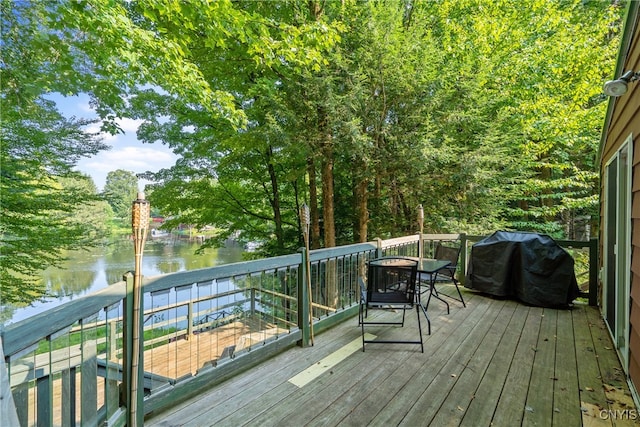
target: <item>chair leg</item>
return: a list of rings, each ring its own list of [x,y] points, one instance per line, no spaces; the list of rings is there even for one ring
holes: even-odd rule
[[[424,353],[424,349],[422,333],[421,327],[420,316],[420,310],[418,306],[421,304],[416,304],[416,310],[417,318],[419,333],[421,349],[421,352]]]
[[[455,286],[461,302],[462,302],[464,308],[465,307],[466,309],[466,304],[461,293],[458,285],[459,283],[457,280],[453,279],[453,282]]]
[[[360,304],[359,313],[359,323],[361,327],[362,343],[362,351],[365,352],[365,338],[364,317],[364,313],[363,304]]]

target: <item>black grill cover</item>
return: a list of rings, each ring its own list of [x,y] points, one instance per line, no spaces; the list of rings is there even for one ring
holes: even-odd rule
[[[545,307],[554,307],[567,306],[577,297],[579,292],[575,275],[573,258],[549,236],[534,233],[498,231],[472,246],[470,265],[465,287],[497,296],[515,298],[527,304]]]

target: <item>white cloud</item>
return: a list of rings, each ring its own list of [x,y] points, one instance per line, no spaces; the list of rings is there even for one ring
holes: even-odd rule
[[[172,166],[176,157],[172,153],[149,147],[138,147],[128,146],[121,149],[106,151],[95,157],[90,162],[92,167],[101,171],[110,171],[118,169],[128,170],[137,173],[148,171],[156,171],[162,168]]]
[[[105,133],[101,132],[100,128],[101,124],[99,123],[92,123],[92,124],[85,126],[84,129],[87,132],[93,134],[99,134],[100,138],[106,143],[110,143],[116,141],[119,136],[120,135],[112,135],[108,133]]]
[[[126,118],[122,119],[117,119],[116,124],[120,127],[123,132],[114,135],[100,132],[101,122],[89,124],[84,128],[86,132],[93,133],[98,133],[104,142],[110,144],[115,144],[118,142],[127,142],[125,141],[135,139],[138,127],[143,123],[143,120]]]
[[[106,177],[109,172],[120,169],[132,172],[137,174],[149,171],[156,172],[163,168],[168,168],[174,165],[177,158],[169,149],[163,146],[127,146],[102,152],[92,158],[83,160],[78,163],[78,169],[82,172],[91,176],[99,189],[103,188],[106,181]]]
[[[82,112],[87,113],[94,115],[96,114],[95,109],[88,103],[90,102],[79,102],[77,105],[77,109]]]
[[[116,120],[116,122],[124,132],[131,132],[135,133],[140,125],[143,123],[143,120],[138,119],[134,119],[124,118],[125,119],[120,119]]]

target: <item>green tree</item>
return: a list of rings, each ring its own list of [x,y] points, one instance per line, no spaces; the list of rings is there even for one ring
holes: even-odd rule
[[[241,230],[276,243],[271,253],[291,250],[290,244],[299,244],[296,215],[300,202],[307,199],[312,208],[313,245],[369,239],[416,231],[416,205],[425,205],[427,230],[481,233],[504,227],[556,231],[568,210],[593,208],[597,188],[592,160],[604,112],[603,98],[598,96],[602,80],[611,72],[616,44],[615,27],[621,8],[602,2],[529,0],[525,3],[443,0],[431,2],[280,2],[277,9],[259,2],[236,2],[239,8],[273,22],[306,28],[318,25],[339,30],[341,36],[325,51],[321,68],[282,61],[265,67],[248,62],[242,43],[216,49],[189,47],[200,54],[194,62],[207,80],[231,89],[249,122],[242,130],[212,124],[194,108],[153,93],[138,96],[139,111],[159,110],[173,118],[168,124],[150,120],[141,130],[141,137],[149,142],[160,139],[179,148],[185,159],[174,168],[155,175],[159,182],[156,203],[194,223],[217,223],[230,231]],[[595,57],[610,59],[605,65]]]
[[[63,258],[62,251],[95,245],[100,237],[99,228],[80,215],[82,210],[92,208],[99,201],[97,193],[87,193],[86,189],[76,185],[63,185],[71,181],[88,179],[73,170],[58,158],[59,153],[51,153],[57,149],[68,153],[68,158],[99,149],[100,145],[90,136],[78,130],[76,123],[70,122],[49,110],[39,116],[31,115],[28,121],[2,121],[0,157],[2,168],[0,175],[0,186],[2,219],[0,223],[0,297],[3,304],[27,303],[44,295],[46,290],[38,278],[38,272],[50,265],[58,265]],[[43,146],[28,145],[26,141],[33,141],[34,123],[48,130],[40,134]],[[9,113],[3,107],[3,114]]]
[[[103,196],[110,206],[116,218],[125,221],[129,221],[131,214],[131,206],[133,201],[136,200],[138,191],[138,178],[134,173],[129,171],[118,169],[107,174],[105,185],[103,191]]]
[[[248,123],[240,130],[221,122],[213,122],[198,105],[188,104],[150,89],[138,92],[130,101],[136,116],[147,120],[139,129],[138,138],[149,142],[160,140],[176,148],[182,158],[172,169],[145,176],[158,182],[150,196],[151,203],[173,218],[174,223],[182,222],[200,226],[210,224],[218,225],[222,230],[221,239],[241,230],[245,239],[265,241],[263,249],[272,254],[289,253],[300,245],[297,212],[301,203],[297,189],[302,187],[306,162],[304,154],[294,140],[290,122],[297,119],[282,104],[281,87],[302,70],[318,68],[325,60],[318,52],[336,40],[335,32],[321,22],[306,22],[304,17],[308,9],[297,2],[279,2],[276,9],[271,2],[235,2],[236,7],[253,17],[254,22],[263,25],[250,31],[260,31],[268,40],[278,40],[279,55],[275,57],[256,51],[250,39],[239,38],[214,46],[193,35],[189,29],[210,25],[195,14],[193,23],[175,28],[172,22],[160,20],[154,24],[159,28],[169,28],[182,38],[190,41],[189,48],[200,71],[211,83],[232,92]],[[164,117],[162,123],[156,118],[159,110]]]
[[[73,169],[79,159],[108,148],[97,136],[86,131],[89,121],[63,117],[46,95],[53,93],[72,95],[84,92],[89,94],[103,121],[103,129],[117,132],[116,121],[124,107],[127,92],[133,87],[147,83],[160,85],[170,93],[200,102],[214,116],[224,116],[226,120],[239,120],[227,94],[213,92],[184,57],[177,43],[153,37],[153,33],[131,24],[123,5],[90,0],[85,2],[66,1],[52,2],[0,0],[2,60],[0,64],[0,123],[0,187],[2,215],[0,221],[0,297],[2,304],[27,303],[44,295],[46,291],[36,277],[39,270],[59,263],[65,251],[95,244],[98,229],[93,224],[70,220],[99,199],[96,194],[87,194],[86,189],[68,184],[69,180],[84,179]],[[221,14],[230,9],[230,3],[219,3]]]

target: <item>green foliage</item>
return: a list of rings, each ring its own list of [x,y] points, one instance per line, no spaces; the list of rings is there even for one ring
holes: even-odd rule
[[[194,55],[192,59],[207,80],[232,92],[247,122],[243,130],[236,130],[227,123],[213,122],[200,106],[148,89],[138,91],[131,101],[132,110],[136,116],[147,120],[139,129],[138,138],[150,142],[159,140],[172,146],[183,157],[173,168],[145,177],[159,181],[149,196],[151,203],[174,220],[168,224],[215,225],[222,229],[221,240],[241,230],[243,239],[265,241],[263,248],[272,254],[289,253],[301,245],[297,227],[298,187],[302,186],[305,164],[304,147],[297,144],[292,123],[299,120],[294,111],[287,110],[286,100],[281,99],[282,86],[288,83],[289,75],[296,75],[300,70],[315,69],[327,60],[319,52],[337,40],[336,32],[322,23],[306,22],[298,12],[299,2],[282,2],[277,9],[260,2],[235,2],[239,13],[251,16],[250,24],[232,39],[228,38],[213,45],[192,33],[191,27],[199,28],[212,25],[198,13],[191,24],[174,29],[172,21],[158,17],[155,25],[171,27]],[[158,110],[164,115],[162,123],[157,118]]]
[[[95,187],[88,177],[71,172],[67,172],[61,177],[27,166],[29,162],[19,157],[11,157],[5,150],[9,144],[2,143],[2,172],[0,176],[0,191],[2,195],[0,231],[2,257],[0,257],[0,291],[3,304],[27,303],[44,295],[46,290],[38,278],[38,273],[49,265],[58,265],[64,257],[62,251],[76,249],[97,244],[104,235],[104,229],[88,221],[84,214],[104,210],[104,206],[95,192]],[[88,186],[93,186],[94,192],[89,194],[85,191]],[[69,180],[73,180],[73,185],[69,185]],[[82,186],[76,183],[87,183]]]
[[[601,82],[612,75],[620,25],[621,6],[607,2],[532,0],[452,0],[387,2],[249,1],[182,2],[153,0],[106,2],[98,0],[46,2],[1,0],[3,61],[0,69],[2,84],[3,293],[26,300],[40,294],[14,277],[13,288],[5,287],[5,274],[10,265],[20,266],[16,274],[29,275],[35,267],[54,262],[61,248],[79,246],[84,236],[102,233],[70,219],[74,207],[92,191],[65,182],[78,160],[106,147],[82,130],[87,122],[62,118],[44,95],[88,93],[107,132],[119,132],[116,121],[120,116],[144,120],[137,134],[142,141],[167,143],[181,158],[172,168],[144,176],[155,181],[148,196],[154,208],[173,219],[167,224],[216,225],[222,239],[242,233],[242,239],[261,241],[266,254],[290,253],[302,244],[297,212],[302,203],[319,204],[320,222],[340,243],[417,231],[416,206],[425,206],[425,231],[484,233],[500,228],[542,230],[561,237],[568,222],[577,215],[598,215],[598,180],[595,156],[604,119],[605,101],[600,92]],[[114,174],[108,194],[115,216],[126,217],[134,194],[127,175],[121,184]]]
[[[180,221],[200,224],[213,223],[233,233],[240,230],[250,238],[275,243],[267,247],[274,255],[300,244],[296,214],[300,203],[309,198],[309,161],[319,170],[329,140],[334,154],[333,170],[336,235],[343,244],[353,242],[356,221],[367,221],[369,236],[383,237],[416,231],[415,206],[425,206],[426,231],[485,233],[500,228],[538,230],[561,236],[567,221],[577,215],[597,215],[598,188],[595,155],[604,116],[605,100],[600,94],[601,81],[612,73],[621,8],[602,2],[586,2],[443,0],[430,2],[363,2],[323,3],[279,2],[276,9],[257,2],[236,2],[259,22],[280,23],[269,27],[271,38],[279,41],[291,26],[318,25],[340,32],[323,52],[322,67],[294,65],[287,60],[269,63],[249,61],[243,42],[203,46],[196,37],[189,38],[189,51],[200,53],[194,61],[207,81],[231,89],[248,122],[243,130],[211,124],[200,108],[146,90],[131,101],[138,116],[148,118],[139,135],[146,141],[162,140],[175,147],[184,158],[174,168],[149,177],[158,180],[153,201]],[[353,208],[358,197],[367,199],[364,217]],[[162,124],[152,117],[158,109],[172,119]],[[356,193],[355,188],[363,184],[366,192]],[[190,26],[203,25],[195,19]]]
[[[123,221],[130,221],[132,202],[137,199],[138,187],[138,177],[132,172],[119,169],[107,174],[105,185],[103,191],[103,195],[105,199],[109,204],[113,211],[116,217]]]

